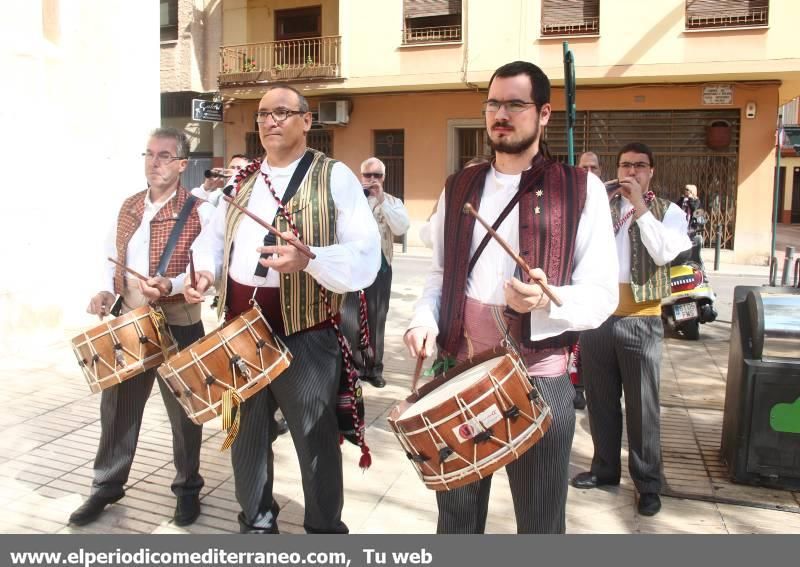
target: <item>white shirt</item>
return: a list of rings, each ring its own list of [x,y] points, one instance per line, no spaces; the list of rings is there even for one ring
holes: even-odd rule
[[[383,203],[378,203],[377,199],[372,196],[368,197],[368,202],[374,217],[378,225],[381,236],[381,244],[382,252],[388,263],[391,264],[393,257],[393,252],[394,236],[400,236],[405,234],[409,227],[410,221],[406,208],[401,200],[385,192]]]
[[[586,201],[579,221],[574,252],[572,281],[568,285],[551,287],[564,302],[561,308],[550,302],[548,308],[531,311],[531,340],[539,340],[571,330],[581,330],[598,327],[614,310],[618,304],[617,257],[607,196],[602,182],[592,174],[588,174]],[[477,261],[467,281],[466,296],[487,304],[505,305],[503,284],[513,276],[517,265],[493,238]],[[433,255],[431,269],[409,327],[427,326],[437,330],[443,279],[445,210],[443,191],[435,213],[430,219],[433,244]],[[480,206],[481,217],[492,224],[517,191],[521,176],[500,174],[492,166],[487,174]],[[516,205],[496,231],[514,250],[519,250],[519,205]],[[469,254],[471,256],[486,233],[485,229],[476,221]]]
[[[688,224],[685,213],[674,203],[670,204],[661,223],[649,211],[638,218],[636,222],[639,227],[642,241],[650,256],[659,267],[665,265],[675,258],[679,253],[690,248],[692,244],[688,236]],[[623,224],[616,236],[616,245],[618,254],[619,272],[619,283],[631,283],[631,248],[629,232],[633,215]],[[620,195],[621,203],[620,218],[633,208],[632,203],[626,198]]]
[[[149,190],[145,196],[142,222],[131,237],[126,250],[126,266],[145,276],[153,276],[156,274],[150,274],[150,223],[163,206],[174,197],[175,191],[166,199],[159,203],[152,203]],[[107,256],[117,260],[116,240],[117,222],[115,221],[112,225],[106,237],[105,250]],[[113,293],[114,283],[115,266],[107,261],[108,266],[104,274],[104,280],[100,289]],[[171,279],[173,296],[183,292],[185,272]],[[200,205],[198,212],[202,226],[208,222],[213,209],[205,209]],[[126,274],[127,279],[131,277]]]
[[[351,170],[338,161],[331,171],[331,193],[337,213],[336,232],[337,243],[324,247],[310,247],[317,256],[306,265],[305,271],[324,287],[337,294],[365,288],[373,282],[380,266],[380,238],[377,226],[364,196],[362,186]],[[248,217],[244,217],[237,228],[228,274],[237,283],[250,286],[279,287],[279,273],[271,268],[265,278],[254,275],[260,255],[256,248],[263,246],[266,229]],[[224,246],[225,218],[228,205],[227,201],[220,201],[211,220],[192,246],[196,269],[212,272],[217,280],[221,277]],[[271,224],[277,211],[276,200],[266,186],[263,176],[259,174],[247,205],[248,210]],[[282,197],[299,162],[300,158],[285,168],[270,167],[265,160],[260,170],[267,174],[278,197]]]

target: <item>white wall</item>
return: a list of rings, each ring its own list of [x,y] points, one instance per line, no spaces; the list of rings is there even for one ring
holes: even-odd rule
[[[101,245],[124,197],[145,187],[141,155],[149,131],[159,123],[159,15],[157,2],[144,3],[121,0],[26,0],[5,11],[1,26],[0,68],[5,78],[4,99],[0,108],[0,123],[4,128],[0,149],[5,177],[5,197],[0,219],[0,355],[24,348],[42,348],[47,340],[61,340],[76,327],[84,328],[93,323],[85,311],[89,298],[98,291],[100,271],[106,267]],[[59,32],[50,41],[43,36],[42,1],[47,6]]]

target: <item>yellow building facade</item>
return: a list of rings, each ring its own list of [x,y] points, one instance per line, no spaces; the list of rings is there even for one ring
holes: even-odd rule
[[[679,0],[644,3],[630,0],[223,0],[219,87],[225,101],[225,153],[261,153],[253,117],[266,84],[287,81],[309,97],[316,122],[309,141],[356,170],[363,159],[375,154],[388,164],[388,190],[404,198],[413,220],[408,243],[417,243],[416,227],[426,220],[447,176],[475,155],[487,154],[481,106],[491,74],[501,64],[520,59],[537,63],[551,79],[554,117],[545,134],[553,152],[566,158],[563,44],[567,40],[575,58],[578,120],[575,132],[575,151],[593,150],[600,155],[605,177],[614,177],[616,150],[629,141],[647,142],[655,150],[656,186],[662,195],[675,198],[686,183],[696,184],[714,225],[723,226],[723,246],[732,250],[736,262],[765,264],[769,253],[775,154],[775,130],[778,107],[800,94],[800,60],[793,46],[793,24],[800,16],[800,3],[775,0],[706,0],[701,3]]]

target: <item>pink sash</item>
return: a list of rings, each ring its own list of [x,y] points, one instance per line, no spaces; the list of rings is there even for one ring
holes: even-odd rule
[[[500,344],[506,336],[508,325],[507,319],[504,315],[505,306],[485,304],[467,297],[464,316],[464,339],[457,355],[457,360],[461,362],[466,359]],[[521,346],[520,353],[525,361],[530,376],[547,377],[552,377],[564,375],[567,371],[568,353],[567,348],[557,348],[535,352],[521,345],[520,337],[512,332],[511,335],[517,345]]]

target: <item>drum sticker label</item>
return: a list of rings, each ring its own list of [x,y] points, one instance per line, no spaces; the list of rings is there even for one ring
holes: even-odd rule
[[[470,440],[485,429],[490,427],[502,420],[502,414],[496,404],[492,405],[480,413],[474,418],[453,428],[452,431],[456,438],[462,443]]]

